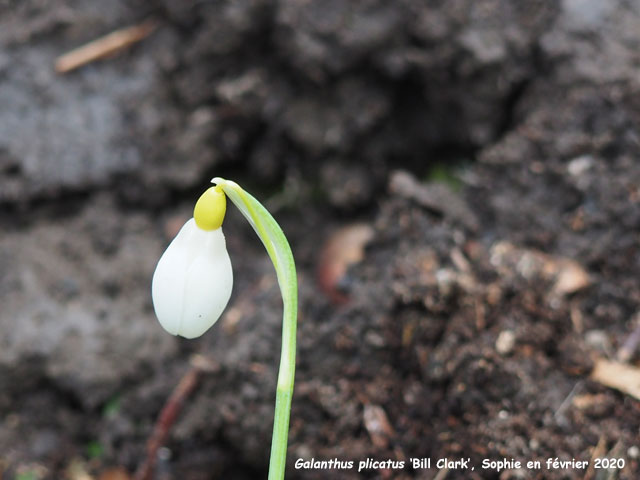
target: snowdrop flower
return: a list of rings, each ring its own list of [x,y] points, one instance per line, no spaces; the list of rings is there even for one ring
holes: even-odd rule
[[[272,441],[269,469],[269,480],[283,480],[285,473],[291,404],[295,377],[298,292],[295,262],[288,242],[280,226],[264,206],[235,182],[217,177],[211,180],[216,186],[209,189],[200,197],[194,209],[194,217],[185,224],[159,260],[152,281],[152,293],[154,308],[161,325],[171,334],[191,338],[200,336],[215,323],[228,303],[233,282],[231,265],[221,227],[226,209],[226,196],[233,202],[250,224],[262,242],[274,266],[283,302],[283,319],[281,351],[276,394]]]
[[[158,319],[163,328],[173,335],[179,335],[186,338],[195,338],[200,336],[216,322],[227,305],[231,294],[233,279],[231,264],[221,226],[226,210],[226,196],[220,187],[216,186],[205,191],[197,202],[194,209],[194,217],[187,221],[161,257],[154,272],[152,283],[152,296],[154,308]]]

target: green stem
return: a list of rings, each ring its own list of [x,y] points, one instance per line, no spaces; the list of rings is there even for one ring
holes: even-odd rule
[[[294,259],[288,242],[282,230],[270,213],[252,196],[234,182],[217,177],[211,181],[219,186],[238,208],[251,225],[264,245],[275,268],[283,302],[283,320],[281,356],[278,376],[269,472],[269,480],[280,480],[284,478],[286,466],[286,459],[291,403],[293,391],[295,371],[297,314],[297,279]]]

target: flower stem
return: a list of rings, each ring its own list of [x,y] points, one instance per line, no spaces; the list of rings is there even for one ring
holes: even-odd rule
[[[294,259],[288,242],[282,230],[270,213],[252,196],[245,191],[237,183],[217,177],[211,181],[219,186],[238,208],[251,225],[264,245],[275,268],[283,302],[283,322],[281,355],[277,385],[269,474],[268,480],[282,480],[285,473],[290,413],[293,392],[295,369],[297,316],[297,279]]]

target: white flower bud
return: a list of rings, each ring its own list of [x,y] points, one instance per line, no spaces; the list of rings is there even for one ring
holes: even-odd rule
[[[227,304],[231,294],[233,279],[231,264],[221,226],[213,230],[205,230],[199,227],[193,218],[186,223],[161,257],[154,273],[152,283],[152,296],[155,312],[163,328],[172,334],[188,338],[199,337],[217,321]]]

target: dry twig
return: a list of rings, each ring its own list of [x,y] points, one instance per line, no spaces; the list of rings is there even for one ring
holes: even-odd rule
[[[151,480],[157,459],[157,453],[160,448],[166,441],[171,427],[175,421],[185,401],[197,385],[203,370],[198,364],[193,364],[191,368],[187,371],[178,384],[167,401],[160,414],[157,421],[152,434],[147,443],[147,454],[144,462],[138,469],[135,475],[135,480]]]
[[[151,34],[157,28],[157,22],[153,20],[146,20],[140,24],[117,30],[109,34],[99,38],[58,57],[55,62],[55,70],[59,73],[66,73],[92,62],[110,56],[119,52],[142,40]]]

